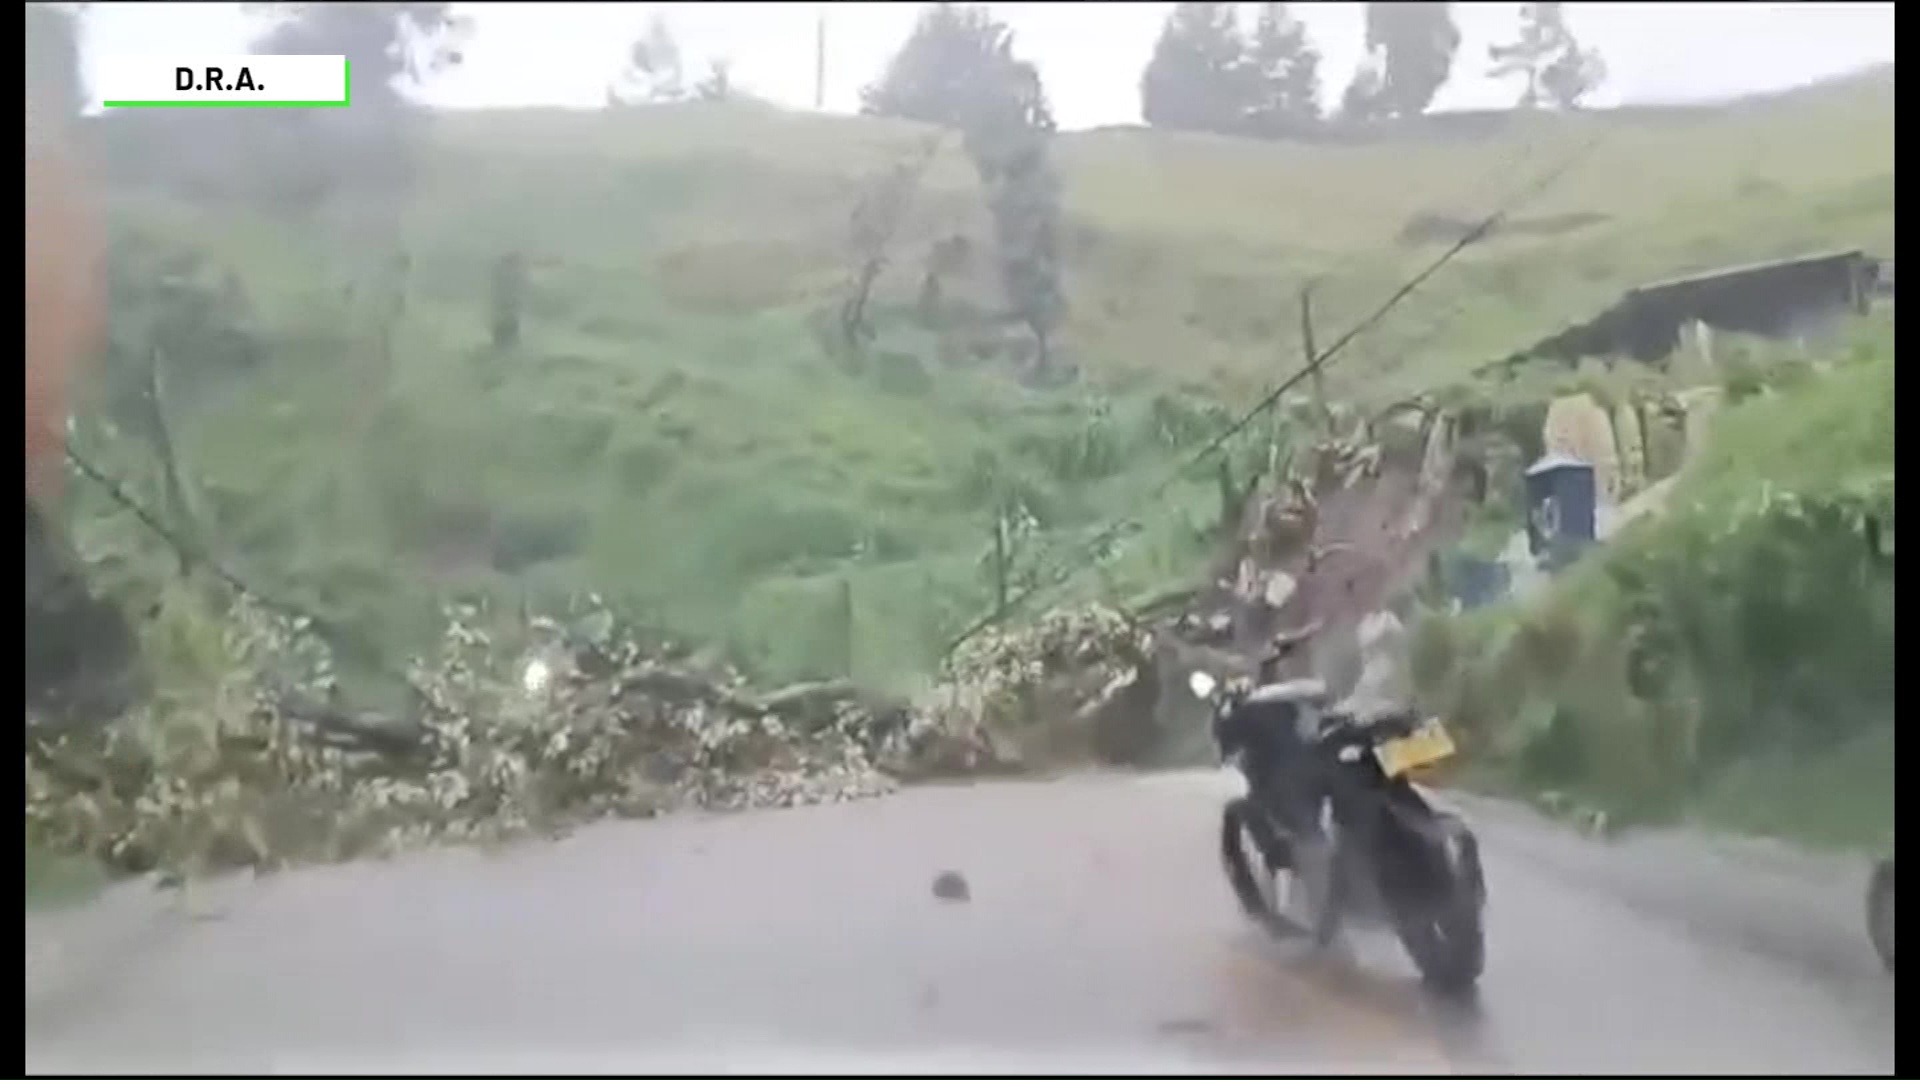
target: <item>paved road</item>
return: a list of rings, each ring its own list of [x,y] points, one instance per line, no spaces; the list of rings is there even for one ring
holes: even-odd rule
[[[1213,858],[1214,813],[1229,778],[1205,772],[918,789],[884,801],[779,812],[598,826],[559,843],[533,843],[490,854],[460,850],[223,884],[195,898],[210,914],[192,918],[145,888],[122,889],[90,908],[28,921],[27,1071],[294,1072],[797,1072],[849,1074],[1095,1072],[1762,1072],[1892,1074],[1894,985],[1875,966],[1861,927],[1862,868],[1670,837],[1608,847],[1584,842],[1500,803],[1466,805],[1484,840],[1491,896],[1488,972],[1476,1003],[1443,1008],[1427,998],[1391,939],[1361,934],[1347,955],[1315,956],[1264,939],[1237,916]],[[930,880],[949,867],[969,879],[969,902],[936,900]]]

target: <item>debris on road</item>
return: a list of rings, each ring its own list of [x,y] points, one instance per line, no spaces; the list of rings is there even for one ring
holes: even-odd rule
[[[151,704],[105,728],[28,729],[27,816],[29,833],[55,849],[91,853],[124,871],[188,874],[224,866],[268,866],[390,852],[438,839],[486,839],[557,830],[593,818],[647,816],[678,808],[728,809],[856,799],[884,794],[896,785],[882,764],[914,759],[941,739],[900,705],[872,700],[839,684],[808,685],[757,696],[731,667],[697,661],[594,610],[567,627],[538,619],[521,627],[532,647],[496,644],[478,608],[453,611],[439,655],[414,664],[411,681],[419,700],[409,721],[350,713],[335,707],[331,656],[290,621],[243,603],[227,614],[234,662],[217,686],[186,708]],[[541,679],[525,678],[528,665],[539,665]]]
[[[758,692],[738,670],[646,634],[589,601],[565,620],[503,618],[471,605],[451,611],[440,650],[411,666],[415,706],[405,719],[340,709],[331,652],[296,622],[242,600],[223,614],[231,665],[191,701],[154,701],[106,726],[73,728],[28,724],[26,815],[29,835],[53,850],[92,854],[121,871],[189,876],[224,867],[260,867],[388,854],[436,841],[485,841],[556,832],[601,817],[645,817],[681,809],[729,810],[845,801],[887,794],[904,781],[1019,769],[1009,731],[1038,721],[1006,711],[1030,669],[1042,681],[1085,666],[1100,638],[1070,618],[1049,618],[1034,635],[1004,635],[921,703],[885,699],[836,680]]]
[[[936,875],[932,883],[932,894],[938,899],[954,902],[970,902],[970,889],[967,881],[959,872],[950,870]]]

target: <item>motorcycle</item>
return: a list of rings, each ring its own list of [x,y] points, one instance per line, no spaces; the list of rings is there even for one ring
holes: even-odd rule
[[[1476,836],[1458,816],[1435,809],[1413,785],[1411,777],[1453,755],[1454,745],[1440,720],[1400,714],[1362,723],[1350,714],[1327,710],[1328,692],[1318,680],[1298,679],[1226,686],[1206,671],[1194,671],[1188,683],[1193,695],[1212,706],[1214,738],[1222,759],[1248,779],[1248,794],[1229,801],[1223,809],[1220,842],[1224,870],[1245,913],[1279,935],[1307,934],[1321,947],[1336,941],[1347,921],[1390,925],[1427,984],[1449,992],[1474,985],[1485,966],[1483,917],[1486,895]],[[1246,840],[1276,892],[1286,900],[1267,897],[1255,875]],[[1306,914],[1289,913],[1296,881],[1308,898]],[[1276,775],[1276,752],[1294,752],[1292,767]]]
[[[1876,863],[1869,885],[1867,900],[1867,921],[1869,937],[1886,971],[1890,974],[1894,972],[1894,936],[1895,890],[1894,858],[1889,857]]]

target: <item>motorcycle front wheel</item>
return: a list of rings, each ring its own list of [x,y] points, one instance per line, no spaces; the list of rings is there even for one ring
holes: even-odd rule
[[[1277,834],[1246,798],[1237,798],[1223,807],[1220,837],[1220,853],[1225,874],[1243,912],[1275,936],[1287,938],[1310,936],[1321,946],[1330,942],[1337,932],[1336,907],[1328,896],[1315,911],[1310,890],[1296,863],[1296,853],[1288,839]]]
[[[1273,897],[1259,884],[1263,878],[1271,881],[1270,867],[1273,854],[1254,831],[1253,812],[1246,798],[1236,798],[1228,802],[1222,809],[1219,842],[1223,869],[1236,899],[1246,915],[1277,935],[1285,936],[1294,929],[1278,913]],[[1261,865],[1261,875],[1256,877],[1255,862]],[[1249,854],[1249,845],[1256,850]]]

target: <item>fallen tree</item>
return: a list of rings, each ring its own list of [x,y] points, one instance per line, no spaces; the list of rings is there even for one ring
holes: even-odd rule
[[[991,629],[956,652],[941,680],[915,701],[882,698],[839,680],[757,689],[739,671],[643,633],[593,602],[559,619],[510,620],[474,607],[451,611],[440,649],[407,672],[414,701],[400,716],[344,709],[328,648],[301,621],[242,599],[219,616],[231,662],[192,695],[160,694],[117,723],[83,727],[28,723],[26,816],[30,841],[56,850],[93,855],[124,871],[181,874],[383,854],[426,843],[552,834],[601,817],[643,817],[685,808],[734,809],[868,798],[914,780],[1097,763],[1134,766],[1192,759],[1204,751],[1204,716],[1182,691],[1193,667],[1244,673],[1270,630],[1316,621],[1336,635],[1423,571],[1427,554],[1458,526],[1464,501],[1485,484],[1454,415],[1419,407],[1373,421],[1354,419],[1238,496],[1244,505],[1210,583],[1135,615],[1095,604],[1049,611],[1027,626]]]
[[[338,706],[331,654],[300,622],[243,599],[223,614],[232,661],[213,684],[187,697],[163,694],[110,725],[27,722],[26,821],[30,841],[53,850],[94,856],[122,871],[188,875],[241,865],[257,869],[394,852],[433,841],[490,840],[557,832],[605,817],[645,817],[678,809],[738,809],[858,799],[886,793],[903,781],[1019,767],[990,726],[1011,719],[970,705],[981,698],[949,686],[922,705],[878,697],[843,682],[806,683],[760,692],[728,665],[702,661],[591,606],[566,622],[531,619],[504,644],[482,629],[489,613],[473,608],[452,611],[439,653],[415,663],[409,677],[416,703],[406,718],[352,711]]]

